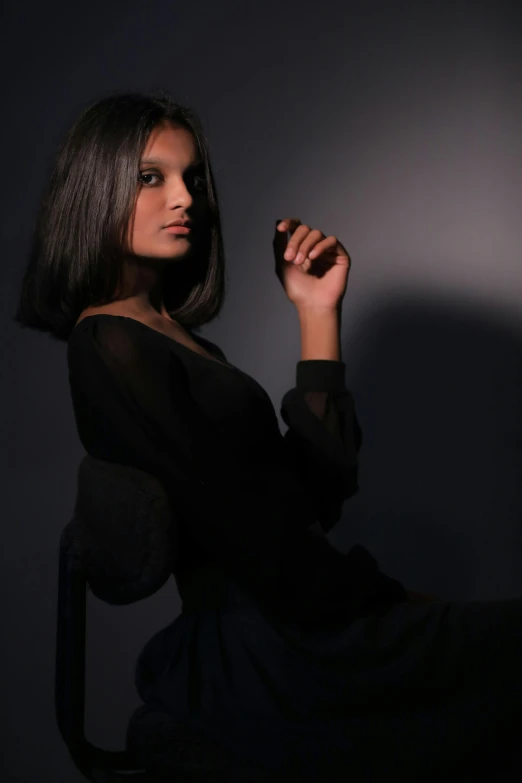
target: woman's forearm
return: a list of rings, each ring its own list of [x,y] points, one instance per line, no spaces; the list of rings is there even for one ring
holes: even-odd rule
[[[341,361],[340,329],[341,325],[341,309],[322,309],[300,307],[298,311],[301,331],[301,350],[302,360],[322,359],[327,360]]]

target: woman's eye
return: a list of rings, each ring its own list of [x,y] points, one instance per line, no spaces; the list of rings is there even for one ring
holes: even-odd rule
[[[194,175],[193,180],[194,186],[199,190],[206,190],[207,186],[207,181],[205,176],[199,175]],[[150,172],[141,172],[139,176],[139,181],[146,185],[155,184],[145,180],[144,178],[154,177],[158,178],[160,175]]]
[[[146,177],[158,177],[159,175],[153,173],[149,173],[144,172],[140,173],[139,180],[143,182],[143,178]],[[151,184],[148,182],[144,182],[144,184]]]

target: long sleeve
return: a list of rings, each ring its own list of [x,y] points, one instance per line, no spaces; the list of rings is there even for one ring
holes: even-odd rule
[[[344,501],[358,492],[358,455],[362,441],[362,432],[356,416],[352,395],[345,385],[345,362],[326,360],[307,360],[296,363],[296,386],[284,395],[281,406],[281,416],[289,428],[284,437],[287,446],[315,497],[317,519],[325,532],[329,532],[340,519]]]
[[[164,337],[141,341],[125,321],[113,318],[97,321],[92,340],[81,342],[75,364],[79,383],[91,409],[93,422],[98,421],[107,438],[119,444],[114,458],[152,472],[162,480],[172,500],[174,512],[184,534],[209,558],[224,568],[258,598],[260,603],[285,615],[300,616],[303,621],[319,624],[337,622],[354,616],[369,597],[380,595],[396,582],[381,574],[374,558],[362,547],[356,546],[346,555],[307,529],[300,518],[307,511],[303,507],[293,514],[291,505],[285,502],[283,489],[286,483],[284,468],[278,462],[275,495],[266,484],[267,475],[258,476],[250,461],[237,452],[237,443],[227,441],[222,429],[200,410],[194,399],[187,369],[175,351],[165,349]],[[335,460],[347,461],[340,438]],[[295,482],[295,465],[288,469],[288,483]],[[322,440],[315,434],[313,441],[320,454]],[[323,422],[317,419],[317,429],[326,433]],[[324,453],[330,461],[331,451],[329,446]],[[311,523],[315,509],[308,508]]]

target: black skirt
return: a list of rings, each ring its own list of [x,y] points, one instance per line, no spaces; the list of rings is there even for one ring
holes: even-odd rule
[[[516,754],[522,726],[522,600],[415,603],[402,602],[377,608],[341,629],[313,631],[289,623],[285,628],[271,624],[248,593],[230,580],[219,607],[186,610],[147,643],[138,660],[135,684],[145,705],[167,713],[191,732],[229,749],[238,758],[281,780],[318,781],[440,781],[441,775],[494,774],[513,772],[515,781],[521,773]]]

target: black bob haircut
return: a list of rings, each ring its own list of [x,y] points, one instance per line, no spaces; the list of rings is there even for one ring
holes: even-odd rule
[[[185,265],[182,260],[166,268],[162,293],[167,313],[185,327],[196,329],[217,317],[225,301],[225,263],[222,232],[216,188],[209,158],[208,144],[197,113],[191,108],[176,103],[167,92],[161,90],[149,94],[126,92],[110,95],[88,106],[68,130],[55,158],[37,215],[17,310],[12,320],[25,327],[49,333],[58,340],[68,341],[79,315],[87,306],[94,307],[113,302],[122,282],[123,261],[128,252],[126,244],[127,230],[137,196],[140,159],[151,131],[159,124],[170,120],[182,125],[192,133],[203,163],[206,181],[208,222],[197,254]]]

